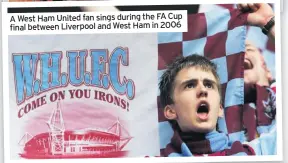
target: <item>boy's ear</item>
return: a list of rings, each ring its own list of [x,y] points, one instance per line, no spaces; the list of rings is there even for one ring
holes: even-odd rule
[[[220,104],[219,112],[218,113],[218,117],[223,118],[224,116],[224,110],[222,104]]]
[[[166,107],[164,109],[164,114],[165,118],[167,118],[169,120],[174,120],[178,117],[177,116],[175,109],[172,105],[166,105]]]

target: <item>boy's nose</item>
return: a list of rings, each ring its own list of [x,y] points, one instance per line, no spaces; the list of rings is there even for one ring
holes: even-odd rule
[[[207,97],[208,95],[208,93],[206,87],[203,85],[198,86],[200,87],[197,93],[197,96],[198,98],[203,97]]]

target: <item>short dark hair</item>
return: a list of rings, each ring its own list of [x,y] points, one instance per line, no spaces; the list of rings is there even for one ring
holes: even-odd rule
[[[167,66],[167,69],[161,77],[159,84],[160,94],[160,101],[162,106],[164,107],[168,105],[173,104],[173,97],[175,85],[175,79],[179,71],[180,71],[185,68],[193,67],[197,67],[203,70],[203,71],[212,72],[216,79],[217,85],[218,90],[220,95],[220,103],[221,101],[221,86],[219,77],[217,73],[217,65],[205,57],[197,54],[193,54],[185,57],[183,56],[176,58],[174,62]]]

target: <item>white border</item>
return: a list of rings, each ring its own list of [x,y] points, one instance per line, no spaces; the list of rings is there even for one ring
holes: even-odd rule
[[[3,103],[4,137],[4,163],[28,163],[35,162],[48,163],[52,162],[63,163],[78,163],[82,161],[86,163],[105,162],[125,161],[126,162],[145,162],[149,161],[156,162],[233,162],[241,160],[241,162],[254,161],[279,161],[283,160],[283,142],[282,135],[283,131],[282,122],[282,99],[281,56],[281,49],[280,10],[281,12],[280,0],[241,0],[241,3],[275,3],[276,26],[276,37],[275,44],[276,62],[275,64],[276,68],[276,76],[277,94],[276,92],[277,99],[276,103],[277,107],[277,155],[271,156],[228,156],[206,157],[183,157],[167,158],[163,157],[157,158],[153,157],[149,158],[125,158],[117,159],[113,158],[87,159],[68,159],[36,160],[10,160],[10,145],[9,106],[9,81],[6,77],[9,75],[8,50],[8,34],[9,27],[5,26],[5,24],[9,24],[7,19],[7,7],[41,7],[74,6],[108,6],[123,5],[127,6],[134,5],[150,5],[193,4],[224,4],[235,3],[235,0],[185,0],[179,1],[171,0],[143,1],[127,1],[124,0],[120,1],[83,1],[39,2],[2,2],[2,16],[3,24],[2,28],[3,40],[2,39],[3,51],[2,55],[3,57]]]
[[[193,4],[235,4],[235,0],[192,0],[194,1],[186,0],[180,0],[176,1],[174,0],[170,0],[144,1],[140,1],[120,0],[111,0],[107,1],[47,1],[39,3],[40,2],[2,2],[3,5],[2,8],[13,7],[47,7],[74,6],[117,6],[122,5],[126,6],[141,5],[179,5],[184,4],[182,5]],[[278,0],[241,0],[241,3],[276,3],[281,4],[279,3],[280,1]]]

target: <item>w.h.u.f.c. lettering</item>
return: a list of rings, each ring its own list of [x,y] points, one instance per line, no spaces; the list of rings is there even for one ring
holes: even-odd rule
[[[133,99],[135,95],[135,86],[134,81],[125,77],[120,78],[120,65],[125,66],[129,66],[129,55],[128,50],[120,47],[116,47],[110,56],[107,49],[84,50],[68,51],[66,52],[67,62],[67,72],[61,72],[61,60],[63,56],[62,52],[50,52],[36,53],[14,54],[12,60],[14,66],[15,86],[17,104],[19,105],[27,99],[32,97],[36,94],[38,95],[46,91],[56,88],[65,87],[69,84],[76,86],[84,85],[107,89],[111,86],[115,92],[120,95],[126,95],[129,100]],[[91,68],[89,71],[86,66],[86,60],[89,54],[91,58]],[[36,78],[37,71],[40,71],[40,79]],[[40,70],[36,69],[39,63]]]

